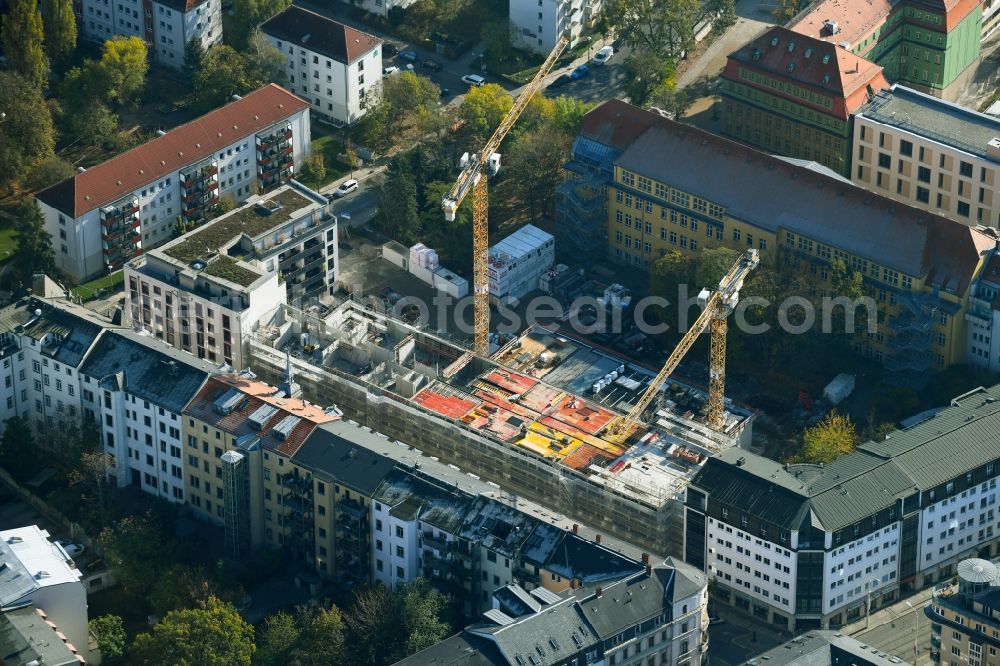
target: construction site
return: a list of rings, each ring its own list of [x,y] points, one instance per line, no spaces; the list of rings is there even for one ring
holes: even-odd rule
[[[254,373],[277,385],[290,366],[305,398],[323,405],[335,404],[350,418],[392,439],[401,441],[472,476],[581,520],[612,535],[666,554],[681,553],[681,499],[687,482],[707,457],[750,442],[753,413],[726,401],[725,426],[717,431],[706,424],[707,392],[672,381],[665,384],[645,423],[626,439],[609,436],[609,425],[631,409],[655,377],[649,370],[624,362],[570,338],[533,326],[487,358],[352,299],[324,313],[284,306],[249,340],[247,352]]]

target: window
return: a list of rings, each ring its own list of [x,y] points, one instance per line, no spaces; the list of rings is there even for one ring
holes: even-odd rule
[[[911,142],[906,140],[901,140],[900,145],[900,153],[905,156],[912,156],[912,150],[913,146]]]
[[[957,206],[957,210],[958,214],[964,217],[969,217],[970,207],[969,203],[963,202],[958,202]]]
[[[879,167],[888,169],[891,168],[891,158],[889,154],[883,153],[879,153],[878,164]]]
[[[918,180],[925,183],[930,183],[931,173],[930,169],[926,167],[920,166],[918,169]]]
[[[925,203],[929,203],[929,190],[925,188],[921,187],[917,187],[917,198],[919,202]]]
[[[960,176],[967,177],[971,178],[973,174],[973,167],[971,163],[966,162],[962,161],[960,164]]]

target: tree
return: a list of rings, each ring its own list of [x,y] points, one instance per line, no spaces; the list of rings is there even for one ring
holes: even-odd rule
[[[460,114],[474,134],[482,138],[486,137],[496,128],[513,105],[513,99],[507,91],[497,84],[488,84],[471,88],[466,95],[461,108]]]
[[[652,94],[651,105],[662,109],[673,116],[675,120],[680,120],[691,106],[692,100],[686,90],[677,88],[673,80],[658,87]]]
[[[162,617],[171,611],[184,609],[193,607],[213,596],[218,596],[202,568],[181,564],[176,564],[167,568],[154,583],[148,596],[149,602],[154,612]]]
[[[561,95],[553,100],[553,112],[551,123],[556,129],[572,136],[577,135],[582,127],[583,117],[594,105],[566,95]]]
[[[388,121],[393,128],[401,124],[404,118],[422,108],[436,106],[440,96],[440,88],[428,78],[406,70],[400,74],[383,79],[382,88],[382,98],[388,106]]]
[[[604,14],[614,33],[623,39],[631,48],[648,52],[665,62],[675,62],[681,58],[683,53],[695,45],[695,27],[705,19],[714,19],[715,29],[720,30],[731,24],[734,18],[734,0],[610,0],[604,4]]]
[[[244,54],[251,77],[262,84],[268,82],[283,83],[285,76],[285,66],[286,60],[285,55],[272,44],[259,28],[255,28],[250,34]]]
[[[345,149],[344,156],[345,163],[349,166],[352,178],[353,178],[355,170],[361,166],[361,160],[358,154],[350,140],[349,139]]]
[[[508,159],[508,167],[515,176],[514,184],[520,199],[527,205],[533,222],[540,216],[550,212],[550,208],[554,201],[555,190],[562,181],[561,167],[569,152],[572,137],[550,126],[546,125],[538,129],[530,131],[520,136],[510,149]]]
[[[402,649],[406,640],[405,630],[400,621],[399,599],[383,585],[360,588],[354,593],[349,611],[345,619],[351,638],[349,643],[354,663],[370,665],[395,662],[403,656]]]
[[[250,666],[254,651],[253,628],[240,616],[232,605],[211,597],[199,608],[171,612],[148,633],[138,634],[130,652],[130,662],[145,666]]]
[[[35,472],[38,466],[39,457],[30,424],[25,418],[18,416],[13,416],[6,421],[2,438],[0,442],[0,465],[18,480],[23,481],[31,477]]]
[[[292,652],[293,663],[312,666],[324,666],[328,664],[337,664],[346,663],[346,630],[343,615],[335,605],[328,608],[320,607],[301,614],[300,619],[301,628],[299,644]]]
[[[38,191],[72,177],[76,173],[71,163],[54,156],[45,159],[33,167],[26,177],[26,185],[33,191]]]
[[[0,42],[13,70],[36,88],[40,89],[45,87],[48,75],[49,64],[45,54],[43,21],[36,0],[8,0],[7,7],[0,30]]]
[[[97,539],[105,554],[105,559],[114,572],[118,581],[129,590],[140,595],[151,589],[160,578],[162,570],[173,561],[175,546],[164,528],[152,513],[148,512],[143,515],[126,516],[116,526],[104,528]]]
[[[71,471],[68,476],[70,485],[79,487],[81,501],[94,517],[96,524],[102,526],[107,525],[111,519],[114,500],[114,487],[109,477],[115,472],[115,460],[113,456],[101,451],[83,452],[77,469]]]
[[[32,199],[25,199],[19,205],[17,211],[14,236],[16,245],[12,259],[15,276],[25,284],[30,284],[32,277],[35,273],[52,274],[55,270],[55,258],[51,242],[51,236],[45,229],[45,222],[37,203]]]
[[[146,42],[137,36],[117,36],[105,41],[99,66],[106,82],[106,93],[109,100],[122,104],[126,104],[137,101],[145,84],[145,79],[149,66]]]
[[[266,617],[257,642],[257,649],[254,656],[254,664],[261,666],[282,666],[291,663],[290,657],[293,650],[299,642],[301,632],[292,615],[282,610]]]
[[[824,419],[814,426],[806,430],[803,437],[803,446],[794,461],[818,464],[827,464],[852,452],[856,444],[856,433],[854,425],[848,416],[839,414],[835,411],[831,411]]]
[[[203,60],[201,67],[195,76],[193,84],[195,102],[201,108],[207,110],[216,108],[226,103],[235,95],[241,95],[260,86],[248,66],[247,58],[227,44],[217,44],[208,50]]]
[[[307,157],[304,161],[301,168],[301,176],[303,180],[306,180],[318,185],[325,182],[327,172],[325,158],[322,152],[314,152]]]
[[[625,77],[624,92],[633,104],[639,106],[645,106],[655,91],[665,85],[672,86],[672,79],[675,69],[672,61],[666,59],[651,49],[641,49],[632,52],[625,62]]]
[[[203,43],[200,38],[194,38],[185,43],[184,58],[184,62],[182,70],[189,82],[193,82],[196,75],[201,70],[206,53]]]
[[[92,619],[89,623],[90,632],[95,636],[101,655],[103,663],[113,663],[124,654],[126,643],[126,634],[123,621],[120,616],[107,614]]]
[[[400,586],[397,593],[401,601],[401,621],[406,633],[405,654],[409,656],[442,640],[450,634],[451,626],[442,619],[448,607],[448,599],[432,587],[426,579],[418,579],[412,582]]]
[[[99,452],[101,443],[101,432],[99,427],[94,421],[86,420],[81,425],[73,422],[66,422],[57,430],[47,436],[47,447],[52,450],[52,463],[63,476],[69,478],[71,473],[78,470],[85,454]]]
[[[251,34],[258,26],[285,9],[291,4],[291,0],[234,0],[232,13],[237,19],[234,25],[235,29],[231,35],[228,30],[226,39],[237,48],[243,48],[248,44]]]
[[[0,107],[6,115],[0,125],[0,183],[9,183],[24,176],[36,165],[54,156],[55,136],[51,113],[39,88],[17,74],[0,71]]]
[[[46,2],[40,3],[44,29],[44,44],[50,61],[54,64],[61,64],[66,62],[76,48],[77,38],[77,30],[76,19],[73,12],[72,0],[47,0]]]

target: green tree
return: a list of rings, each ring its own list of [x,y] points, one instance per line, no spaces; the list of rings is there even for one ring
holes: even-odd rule
[[[45,159],[33,167],[26,177],[25,184],[33,191],[38,191],[72,177],[76,173],[71,163],[54,156]]]
[[[578,134],[582,126],[583,118],[594,105],[566,95],[561,95],[553,100],[553,114],[551,122],[556,129],[572,136]]]
[[[232,13],[236,18],[233,34],[227,33],[226,39],[236,47],[242,49],[248,44],[251,35],[258,26],[286,8],[291,4],[291,0],[234,0]]]
[[[686,90],[677,88],[672,80],[659,86],[652,94],[650,102],[652,106],[656,106],[670,114],[677,120],[681,120],[691,105],[692,101]]]
[[[256,666],[284,666],[292,662],[290,658],[293,650],[299,643],[301,632],[292,615],[282,610],[266,617],[256,642],[257,646],[253,661]]]
[[[0,71],[0,107],[6,115],[0,123],[0,184],[8,184],[22,177],[38,164],[54,156],[55,135],[51,113],[39,88],[15,73]]]
[[[353,178],[355,170],[361,167],[361,160],[358,154],[350,140],[349,139],[345,149],[344,156],[345,163],[349,166],[351,177]]]
[[[146,42],[137,36],[116,36],[104,42],[102,56],[99,65],[105,81],[107,99],[120,104],[127,104],[137,101],[145,85],[145,80],[149,65]]]
[[[36,88],[45,88],[48,75],[49,63],[45,54],[43,20],[36,0],[8,0],[7,7],[0,30],[0,42],[13,70]]]
[[[3,435],[0,439],[0,465],[17,479],[24,482],[36,472],[39,461],[39,457],[31,427],[27,420],[19,416],[15,416],[8,419],[5,423]]]
[[[67,72],[60,86],[61,97],[63,101],[62,124],[65,133],[78,138],[89,145],[96,145],[107,141],[112,138],[118,128],[118,116],[111,111],[103,100],[107,98],[109,82],[105,70],[98,61],[86,60],[81,66],[75,67]]]
[[[64,64],[75,50],[77,41],[77,30],[76,19],[73,12],[72,0],[47,0],[40,3],[44,29],[44,44],[50,61],[54,64]]]
[[[113,664],[124,654],[126,643],[126,634],[123,621],[120,616],[107,614],[92,619],[89,623],[90,632],[95,636],[102,659],[102,663]]]
[[[325,158],[322,152],[314,152],[307,157],[304,161],[301,168],[301,175],[302,179],[318,186],[325,182],[327,171]]]
[[[624,92],[633,104],[639,106],[646,106],[655,91],[664,86],[671,86],[675,68],[672,61],[649,49],[639,49],[631,53],[624,63],[625,75]]]
[[[484,138],[493,132],[513,105],[513,99],[507,91],[497,84],[488,84],[471,88],[466,95],[461,108],[460,115],[467,124],[471,131],[479,137]]]
[[[128,516],[119,521],[116,526],[104,528],[97,539],[105,554],[105,559],[114,572],[117,580],[128,590],[140,595],[146,593],[160,579],[162,571],[175,559],[175,546],[165,528],[151,512],[141,515]]]
[[[33,274],[38,273],[54,274],[55,269],[55,259],[50,235],[45,229],[45,221],[34,199],[25,199],[19,205],[17,210],[14,236],[16,245],[12,259],[15,276],[25,284],[30,284]]]
[[[388,121],[394,125],[400,124],[404,118],[423,107],[437,106],[440,95],[440,88],[428,78],[406,70],[400,74],[383,79],[382,99],[388,104],[389,114]]]
[[[301,614],[300,619],[301,630],[298,644],[292,651],[293,663],[305,666],[321,666],[345,663],[347,639],[343,615],[335,605],[328,608],[320,607]],[[291,636],[287,630],[283,633],[287,637]]]
[[[856,433],[854,424],[848,416],[832,411],[821,421],[811,428],[806,430],[803,437],[803,445],[799,454],[795,457],[795,461],[818,464],[827,464],[843,456],[850,454],[856,446]]]
[[[740,251],[727,247],[722,246],[705,248],[698,256],[694,276],[694,284],[691,285],[692,291],[699,291],[704,288],[715,291],[718,287],[720,281],[741,255]]]
[[[716,30],[721,30],[731,24],[735,16],[733,0],[608,0],[603,9],[608,25],[633,49],[650,52],[663,62],[677,62],[685,52],[695,45],[695,27],[703,20],[713,17]]]
[[[351,663],[371,665],[392,663],[402,658],[407,638],[405,628],[401,623],[399,597],[390,591],[383,584],[359,589],[353,594],[350,608],[345,618],[350,636]]]
[[[233,95],[242,95],[256,88],[260,82],[255,77],[248,64],[246,57],[226,44],[217,44],[208,50],[203,60],[202,65],[194,78],[193,87],[196,105],[203,110],[211,110],[229,102]]]
[[[255,28],[250,34],[244,54],[247,60],[247,66],[251,77],[262,84],[268,82],[283,83],[285,78],[285,67],[286,59],[284,54],[274,46],[259,28]]]
[[[206,53],[204,46],[201,40],[197,38],[193,38],[185,44],[184,57],[184,62],[182,70],[189,82],[193,82],[196,75],[201,69]]]
[[[551,212],[556,188],[562,181],[561,166],[568,155],[572,137],[550,125],[546,125],[521,135],[511,147],[507,161],[510,173],[515,174],[514,184],[519,197],[529,210],[532,221]]]
[[[250,666],[255,649],[252,626],[245,622],[232,606],[211,596],[200,608],[169,612],[150,632],[138,635],[130,651],[130,663],[147,666]]]
[[[111,519],[115,495],[113,485],[110,479],[115,470],[115,461],[112,455],[101,451],[83,452],[77,468],[72,470],[68,476],[70,485],[78,488],[80,492],[80,499],[84,507],[93,518],[94,524],[101,526],[107,525]]]
[[[361,121],[362,140],[367,148],[374,153],[383,153],[392,145],[393,127],[389,121],[390,109],[389,105],[383,98],[378,103],[368,109]]]
[[[171,611],[182,610],[193,607],[209,598],[217,595],[203,569],[183,564],[174,564],[166,569],[155,581],[148,595],[148,599],[153,611],[159,615],[164,616]]]
[[[396,593],[400,599],[400,607],[401,621],[406,633],[405,654],[410,655],[426,648],[446,638],[451,632],[451,626],[443,619],[448,608],[448,599],[432,587],[426,579],[418,579],[410,583],[401,585]]]

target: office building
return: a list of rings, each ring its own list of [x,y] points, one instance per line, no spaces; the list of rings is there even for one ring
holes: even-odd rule
[[[998,553],[997,479],[1000,463],[992,433],[1000,419],[1000,386],[977,389],[954,399],[949,407],[914,426],[889,434],[884,441],[863,443],[851,454],[826,465],[781,464],[745,451],[731,450],[707,461],[687,490],[685,561],[706,571],[715,582],[715,602],[729,604],[764,621],[795,631],[812,628],[835,628],[851,622],[911,592],[953,577],[959,562],[970,557],[992,557]]]
[[[881,91],[858,111],[854,121],[852,181],[865,188],[909,205],[929,211],[967,225],[1000,226],[1000,119],[970,110],[921,92],[897,84],[887,91]]]
[[[707,662],[707,581],[702,573],[680,562],[669,559],[664,563],[594,588],[582,588],[555,593],[543,588],[528,591],[516,584],[503,587],[492,594],[492,606],[480,619],[457,634],[398,662],[399,666],[446,663],[452,666],[520,666],[530,664],[614,664],[629,666],[652,664],[701,664]]]
[[[99,423],[105,452],[114,456],[115,466],[110,473],[112,483],[119,487],[133,486],[168,501],[183,504],[186,473],[182,434],[182,411],[218,367],[173,348],[158,340],[126,330],[112,330],[103,334],[91,350],[80,369],[81,384],[80,389],[84,418]]]
[[[63,548],[50,540],[50,533],[34,525],[0,531],[0,599],[5,610],[24,606],[42,611],[47,621],[52,623],[65,638],[57,634],[57,638],[62,647],[55,646],[54,655],[66,658],[63,648],[80,656],[79,663],[90,659],[87,593],[76,565]],[[8,625],[32,632],[33,618],[13,616],[6,619]],[[11,658],[5,654],[4,660]]]
[[[745,662],[742,666],[757,666],[763,662],[771,666],[908,666],[912,663],[892,654],[883,652],[852,637],[832,631],[815,630],[795,637],[779,646],[762,653]]]
[[[817,162],[842,175],[848,175],[850,166],[852,117],[874,92],[889,87],[881,67],[833,44],[774,25],[728,56],[720,85],[722,126],[723,134],[764,151]]]
[[[559,37],[565,35],[569,38],[568,49],[576,46],[600,14],[603,4],[602,0],[514,0],[510,3],[509,12],[511,42],[516,46],[546,56],[554,47]]]
[[[293,181],[268,195],[251,197],[245,205],[129,262],[125,268],[125,322],[199,358],[243,368],[243,343],[264,316],[285,302],[304,307],[335,291],[338,271],[337,223],[324,197]]]
[[[997,666],[1000,662],[1000,589],[1000,575],[996,564],[988,560],[973,558],[959,562],[956,580],[941,583],[934,589],[931,602],[924,607],[924,613],[931,622],[930,655],[932,664],[977,664],[981,666]]]
[[[491,300],[505,302],[515,301],[532,291],[538,289],[540,277],[553,267],[555,255],[555,241],[552,235],[529,223],[489,248],[489,253],[487,270],[489,292]]]
[[[812,282],[810,297],[836,296],[829,281],[831,263],[838,261],[863,276],[865,289],[877,305],[875,328],[855,338],[854,350],[885,364],[891,371],[917,373],[966,361],[967,299],[971,286],[995,240],[983,232],[898,203],[831,176],[820,168],[771,156],[695,128],[658,117],[614,162],[614,180],[607,182],[607,230],[610,259],[646,268],[670,250],[693,254],[706,247],[758,248],[764,261]],[[610,101],[589,112],[612,119],[624,102]],[[662,160],[661,155],[685,155],[685,160]]]
[[[269,192],[291,178],[295,165],[301,164],[310,151],[309,103],[272,83],[199,118],[39,192],[36,197],[53,245],[57,268],[80,282],[119,268],[142,251],[171,240],[178,230],[185,230],[212,218],[220,197],[239,203],[259,191]]]
[[[115,36],[134,36],[143,39],[154,62],[173,68],[183,67],[185,46],[192,40],[198,39],[205,49],[222,42],[223,33],[222,12],[222,0],[153,0],[147,3],[136,0],[116,0],[110,3],[102,0],[75,0],[73,4],[81,38],[101,42]]]
[[[381,41],[375,37],[321,15],[293,5],[263,23],[260,29],[285,58],[285,75],[288,88],[310,102],[314,113],[318,119],[337,126],[349,125],[360,119],[378,100],[382,75]]]

